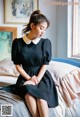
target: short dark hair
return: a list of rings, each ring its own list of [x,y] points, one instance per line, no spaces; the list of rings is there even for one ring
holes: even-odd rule
[[[31,23],[33,23],[35,25],[39,24],[43,22],[47,22],[47,28],[48,28],[50,23],[49,22],[49,21],[46,16],[42,14],[40,10],[36,10],[35,12],[34,10],[30,17],[29,23],[26,25],[25,24],[26,28],[23,29],[22,32],[25,33],[31,30],[31,26],[30,28]]]

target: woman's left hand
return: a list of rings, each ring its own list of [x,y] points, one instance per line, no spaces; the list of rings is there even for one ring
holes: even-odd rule
[[[31,80],[27,81],[22,85],[27,85],[27,84],[31,85],[35,85],[35,83]]]

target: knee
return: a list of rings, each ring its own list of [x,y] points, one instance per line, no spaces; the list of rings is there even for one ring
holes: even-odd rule
[[[37,99],[37,102],[41,104],[43,103],[47,103],[46,100],[41,99]]]
[[[26,95],[25,93],[25,98],[29,98],[30,96],[31,95],[27,93]]]

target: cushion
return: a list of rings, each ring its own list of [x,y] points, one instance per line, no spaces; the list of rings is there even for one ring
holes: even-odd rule
[[[1,62],[0,60],[0,75],[5,75],[3,76],[7,75],[11,76],[18,77],[19,75],[18,71],[17,71],[15,66],[11,60],[12,59],[7,59],[9,58],[5,59],[4,58]]]

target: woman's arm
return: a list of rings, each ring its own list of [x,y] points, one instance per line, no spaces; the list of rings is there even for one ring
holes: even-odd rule
[[[31,78],[24,70],[20,65],[15,65],[17,70],[26,80],[30,80]]]
[[[42,66],[37,76],[34,75],[31,79],[35,84],[38,84],[42,78],[46,70],[47,66],[48,65],[42,65]]]
[[[41,80],[43,76],[46,71],[47,65],[42,65],[42,66],[37,76],[38,77],[38,81],[40,81]]]
[[[37,76],[33,76],[32,78],[28,75],[20,65],[16,65],[16,68],[19,73],[27,80],[31,80],[32,81],[36,84],[39,83],[43,76],[46,70],[47,66],[48,65],[43,65],[40,70]],[[27,83],[27,82],[26,81],[26,83]],[[31,82],[31,84],[32,84],[32,83]]]

